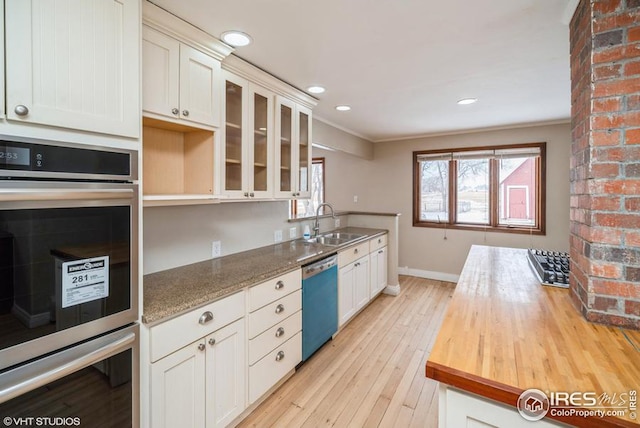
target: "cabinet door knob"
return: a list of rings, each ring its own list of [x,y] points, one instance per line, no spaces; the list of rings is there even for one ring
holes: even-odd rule
[[[172,108],[171,113],[174,115],[178,115],[179,113],[179,109],[177,108]]]
[[[183,116],[188,117],[189,115],[189,111],[187,110],[183,110],[182,113]]]
[[[275,337],[280,337],[285,334],[285,331],[283,327],[279,327],[276,332],[275,335]]]
[[[214,318],[213,313],[209,311],[207,311],[203,313],[199,319],[199,324],[203,325],[213,320]]]
[[[284,285],[283,281],[279,280],[275,285],[275,289],[278,290],[282,290],[280,289],[284,288]]]
[[[28,107],[27,107],[24,105],[17,105],[14,110],[15,114],[19,116],[24,116],[28,115],[29,111]]]
[[[254,192],[250,192],[249,195],[250,197],[254,197],[255,196]]]
[[[280,361],[285,358],[285,353],[283,351],[279,351],[276,356],[275,359],[276,361]]]
[[[244,195],[245,197],[249,197],[249,193],[247,192],[245,192]]]
[[[216,342],[214,338],[210,338],[208,341],[209,345],[211,346],[215,345]]]
[[[381,243],[382,241],[382,239],[378,239],[378,243]]]
[[[283,305],[281,304],[277,305],[277,306],[275,310],[275,313],[278,314],[282,313],[285,309]]]
[[[200,343],[198,346],[198,348],[200,351],[204,351],[205,349],[205,345],[204,343]]]
[[[358,249],[357,248],[354,250],[354,254],[357,254],[358,253]]]
[[[384,251],[383,250],[379,250],[378,253],[379,254],[383,254]]]

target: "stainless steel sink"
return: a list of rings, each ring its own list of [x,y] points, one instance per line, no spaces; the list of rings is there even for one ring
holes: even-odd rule
[[[314,238],[308,239],[307,238],[306,242],[317,243],[322,245],[331,246],[337,246],[344,245],[364,237],[365,235],[360,234],[337,232],[332,232],[330,233],[326,233]]]
[[[366,235],[352,233],[338,232],[333,232],[331,233],[326,233],[321,235],[321,237],[343,240],[349,241],[359,239],[365,236]]]

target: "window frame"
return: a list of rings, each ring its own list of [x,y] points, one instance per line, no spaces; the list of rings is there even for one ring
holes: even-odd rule
[[[322,201],[321,203],[325,201],[326,193],[326,164],[325,157],[312,157],[311,165],[317,164],[321,165],[322,171]],[[290,199],[290,208],[289,213],[290,219],[308,218],[312,218],[312,216],[306,217],[298,217],[298,208],[297,199]],[[310,189],[311,194],[313,189]],[[312,185],[312,179],[310,185]]]
[[[546,235],[546,142],[530,143],[444,149],[413,151],[413,227],[441,228],[467,230],[540,235]],[[536,202],[535,222],[534,226],[520,225],[508,225],[500,224],[499,207],[499,164],[500,158],[489,158],[489,224],[485,225],[457,222],[457,160],[453,159],[453,154],[464,152],[515,149],[525,149],[528,148],[537,148],[541,151],[535,162],[535,183],[537,191]],[[452,154],[452,159],[448,160],[449,164],[448,187],[449,196],[448,201],[448,211],[449,215],[447,221],[421,220],[421,170],[419,156],[424,155],[436,155],[438,154]]]

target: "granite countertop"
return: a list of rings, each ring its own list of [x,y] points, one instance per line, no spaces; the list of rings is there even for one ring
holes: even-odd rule
[[[343,246],[329,246],[297,240],[284,242],[201,262],[150,274],[144,276],[144,296],[142,322],[146,324],[155,324],[224,297],[249,286],[257,284],[299,268],[304,265],[376,236],[387,233],[387,230],[354,227],[340,228],[339,232],[362,234],[367,236]]]
[[[640,377],[640,332],[588,322],[571,303],[570,290],[553,287],[542,286],[528,265],[526,250],[473,245],[471,249],[426,365],[426,376],[435,380],[509,405],[515,408],[519,395],[527,389],[534,388],[547,392],[594,392],[599,396],[606,394],[620,398],[610,402],[626,413],[620,416],[590,417],[556,415],[550,410],[547,416],[573,425],[599,427],[638,426],[635,412],[623,398],[638,389]]]

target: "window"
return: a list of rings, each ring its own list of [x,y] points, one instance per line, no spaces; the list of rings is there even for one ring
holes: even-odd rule
[[[413,152],[414,162],[414,196],[413,225],[423,227],[444,227],[475,230],[490,230],[523,233],[544,234],[545,160],[546,143],[531,143],[518,145]]]
[[[317,207],[325,201],[325,187],[324,183],[325,169],[325,158],[312,158],[311,183],[311,198],[307,199],[291,200],[291,207],[290,218],[302,218],[315,216]]]

